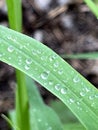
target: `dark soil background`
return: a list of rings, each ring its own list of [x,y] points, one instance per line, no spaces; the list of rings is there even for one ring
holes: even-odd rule
[[[89,52],[98,51],[98,21],[88,8],[83,2],[82,0],[44,0],[46,1],[40,0],[22,0],[23,20],[23,33],[24,33],[42,42],[46,45],[51,48],[60,55],[63,54],[73,54],[85,52]],[[3,113],[7,114],[8,110],[10,110],[14,108],[14,103],[15,81],[15,73],[13,68],[1,62],[0,63],[0,114]],[[98,60],[68,60],[66,61],[70,64],[78,71],[83,75],[93,84],[98,88]],[[0,24],[5,26],[9,26],[8,23],[7,10],[5,2],[5,0],[0,0]],[[55,98],[54,96],[47,91],[41,87],[39,87],[42,95],[46,103],[49,103],[50,100]],[[8,127],[5,121],[0,117],[0,130],[8,130]]]

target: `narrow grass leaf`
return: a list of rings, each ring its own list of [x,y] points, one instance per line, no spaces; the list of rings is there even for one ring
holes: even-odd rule
[[[90,52],[88,53],[73,54],[69,55],[67,54],[62,54],[61,57],[65,59],[98,59],[98,52]]]
[[[88,130],[93,130],[91,129],[97,130],[98,128],[97,123],[98,125],[98,90],[90,83],[77,72],[67,63],[62,59],[54,52],[50,49],[41,43],[27,36],[14,31],[9,29],[2,26],[0,26],[0,60],[20,70],[26,74],[31,77],[42,85],[48,90],[58,97],[61,101],[63,101],[76,116],[81,122]]]
[[[15,122],[11,122],[13,121],[9,119],[6,115],[2,114],[1,116],[5,119],[10,126],[16,130],[21,130],[16,126]]]
[[[84,0],[87,5],[91,10],[97,18],[98,20],[98,7],[96,3],[95,3],[91,0]]]

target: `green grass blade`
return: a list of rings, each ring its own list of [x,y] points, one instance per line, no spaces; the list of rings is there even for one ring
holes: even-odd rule
[[[3,119],[4,118],[7,122],[7,124],[8,122],[10,126],[16,130],[21,130],[11,121],[13,120],[11,120],[6,116],[3,114],[1,115]]]
[[[90,53],[85,53],[77,54],[73,54],[69,55],[65,54],[61,55],[62,58],[69,59],[98,59],[98,52],[88,52]]]
[[[42,100],[40,95],[38,91],[36,86],[35,85],[33,80],[28,77],[27,78],[27,86],[29,98],[30,106],[30,113],[31,125],[31,129],[29,130],[63,130],[63,128],[59,119],[55,112],[49,107],[44,104],[43,100]]]
[[[16,103],[15,101],[16,107],[16,112],[17,124],[21,129],[26,130],[28,129],[29,130],[29,115],[28,104],[28,100],[26,91],[26,87],[25,76],[21,71],[17,70],[16,69],[16,73],[17,85],[18,83],[16,90]],[[8,12],[8,16],[10,28],[20,32],[22,31],[22,9],[21,0],[6,0],[7,4]]]
[[[67,63],[57,55],[57,54],[47,47],[39,42],[25,35],[19,33],[7,28],[0,26],[0,60],[20,70],[37,81],[42,85],[48,90],[58,97],[59,99],[65,103],[81,122],[88,130],[93,130],[91,129],[97,130],[98,128],[97,123],[98,125],[98,90],[84,78],[77,72]]]
[[[84,0],[85,2],[94,14],[98,19],[98,6],[91,0]]]
[[[9,24],[11,29],[16,30],[20,32],[21,32],[22,28],[22,11],[21,0],[6,0],[8,10],[8,14]]]

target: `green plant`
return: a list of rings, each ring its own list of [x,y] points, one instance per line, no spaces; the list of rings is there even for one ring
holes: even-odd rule
[[[50,49],[41,43],[27,36],[9,29],[2,26],[0,26],[0,60],[10,65],[21,71],[38,82],[48,90],[59,98],[74,114],[78,119],[84,126],[84,127],[79,124],[80,123],[74,125],[75,129],[79,129],[85,130],[85,128],[89,130],[93,130],[91,129],[97,130],[98,118],[98,93],[97,89],[84,78],[75,70],[67,63],[62,59],[54,52]],[[11,118],[12,120],[7,119],[14,128],[14,129],[25,130],[36,130],[40,129],[47,130],[59,130],[63,129],[63,126],[55,112],[46,106],[43,102],[34,84],[32,80],[27,77],[26,78],[27,80],[25,84],[25,81],[24,74],[22,74],[18,71],[17,77],[18,83],[18,90],[16,96],[17,101],[16,102],[16,111],[10,113]],[[10,24],[11,28],[17,30],[17,31],[21,31],[20,25],[19,23],[19,28],[18,30],[18,24],[15,28],[15,25],[18,23],[15,21],[20,21],[17,17],[18,20],[14,20],[13,21],[14,17],[11,24],[11,21]],[[66,129],[70,130],[72,125],[69,124],[64,126],[64,129],[67,128]],[[29,98],[23,98],[23,97],[27,96],[26,91],[26,87],[24,86],[27,86],[28,94]],[[12,1],[8,0],[9,8],[10,6],[11,2]],[[19,105],[24,102],[23,107]],[[10,12],[9,11],[9,18],[14,15],[10,16]],[[14,116],[18,114],[18,118],[14,118],[17,116]],[[25,111],[26,109],[27,115],[26,113],[21,111]],[[30,113],[30,117],[29,118],[28,113]],[[28,125],[27,126],[26,121],[28,121]],[[13,5],[13,11],[16,6],[14,7]],[[28,102],[30,106],[29,108],[28,106]],[[52,114],[52,117],[48,115]],[[30,85],[33,84],[32,86]],[[29,126],[30,123],[30,128]]]

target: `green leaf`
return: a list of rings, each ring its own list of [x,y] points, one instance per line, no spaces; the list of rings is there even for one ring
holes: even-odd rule
[[[98,59],[98,52],[90,52],[88,53],[73,54],[68,54],[70,55],[66,54],[61,55],[61,57],[67,59],[67,58],[74,59]]]
[[[67,124],[71,122],[72,123],[78,122],[77,118],[73,115],[73,114],[65,105],[65,104],[58,100],[54,101],[51,101],[49,105],[50,106],[54,109],[52,110],[56,110],[55,111],[58,115],[62,123],[64,124],[68,123]]]
[[[58,130],[62,130],[63,128],[61,123],[58,117],[54,111],[49,107],[45,105],[38,91],[37,87],[32,79],[26,76],[26,80],[28,93],[29,99],[29,105],[30,119],[30,123],[31,125],[30,130],[52,130],[50,129],[56,130],[54,129]],[[15,111],[10,111],[9,114],[10,117],[13,122],[13,124],[16,124],[15,117],[16,114]]]
[[[64,126],[64,130],[87,130],[79,123],[71,123],[69,124],[65,124]]]
[[[98,122],[98,90],[84,78],[77,72],[67,63],[57,55],[57,54],[47,47],[39,42],[27,36],[14,31],[4,27],[0,26],[0,60],[20,70],[26,74],[31,77],[42,85],[48,90],[58,97],[61,101],[63,101],[76,116],[87,129],[92,130],[92,129],[97,130],[98,128],[97,126]]]
[[[31,79],[27,77],[27,86],[29,98],[30,106],[30,113],[31,125],[31,129],[29,130],[61,130],[63,129],[60,121],[57,115],[56,114],[50,107],[46,106],[42,100],[40,95],[37,89],[37,88],[34,83]]]

